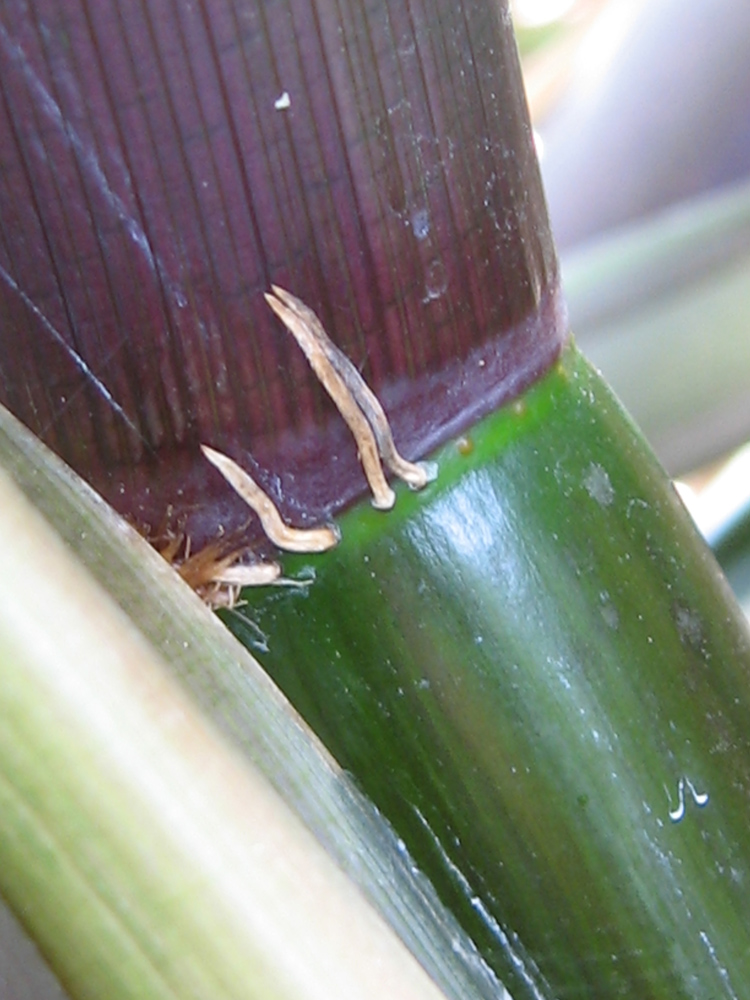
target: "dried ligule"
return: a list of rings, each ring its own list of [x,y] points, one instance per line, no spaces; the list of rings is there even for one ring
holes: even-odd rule
[[[266,563],[254,561],[248,547],[236,537],[223,537],[209,543],[196,552],[192,552],[190,538],[181,531],[174,532],[166,528],[150,540],[159,553],[210,608],[234,608],[238,603],[242,587],[271,585],[280,581],[281,567],[276,563]],[[252,561],[247,562],[242,561],[249,555]]]
[[[229,457],[205,445],[201,445],[202,452],[252,510],[258,515],[265,534],[278,548],[293,552],[310,553],[326,551],[337,544],[340,536],[336,526],[328,526],[312,529],[299,529],[291,527],[284,522],[273,502],[248,473]]]

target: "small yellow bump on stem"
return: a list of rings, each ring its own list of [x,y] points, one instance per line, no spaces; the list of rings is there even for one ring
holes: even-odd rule
[[[278,547],[286,551],[308,553],[325,551],[335,546],[339,540],[339,532],[333,525],[312,529],[296,529],[285,524],[273,502],[248,473],[229,457],[205,445],[201,445],[202,452],[253,511],[258,515],[265,534]]]
[[[471,438],[466,435],[461,435],[456,441],[456,448],[461,456],[470,456],[474,450],[474,444]]]

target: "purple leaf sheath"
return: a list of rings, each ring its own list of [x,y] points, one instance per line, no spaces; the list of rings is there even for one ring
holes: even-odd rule
[[[252,471],[294,523],[316,521],[365,491],[353,441],[291,338],[266,306],[262,294],[273,282],[288,289],[317,311],[330,335],[355,363],[386,406],[399,448],[416,458],[526,387],[554,361],[567,334],[557,270],[507,8],[494,0],[194,0],[0,0],[0,399],[121,510],[143,523],[159,524],[167,514],[187,516],[197,536],[237,525],[245,516],[240,503],[200,455],[201,441],[226,452]]]

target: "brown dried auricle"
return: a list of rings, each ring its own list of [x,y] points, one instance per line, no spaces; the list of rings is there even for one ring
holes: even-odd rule
[[[395,495],[385,479],[381,459],[390,471],[414,489],[421,489],[436,476],[437,470],[433,463],[413,463],[404,459],[397,451],[386,415],[379,401],[348,357],[330,340],[316,314],[298,298],[278,286],[272,286],[272,292],[265,295],[266,301],[287,327],[305,354],[314,372],[336,405],[355,438],[363,468],[373,495],[373,505],[380,509],[391,509],[395,501]]]
[[[353,364],[329,338],[316,314],[299,299],[277,285],[265,299],[294,337],[321,383],[329,394],[355,438],[364,472],[373,495],[373,506],[386,511],[395,504],[395,494],[387,481],[383,465],[414,489],[421,489],[436,476],[434,463],[411,463],[398,454],[386,415],[379,401]],[[271,499],[247,472],[228,456],[205,444],[201,446],[204,455],[258,517],[266,536],[281,550],[302,553],[321,553],[335,546],[341,537],[335,525],[302,530],[287,525]],[[237,561],[237,554],[220,557],[209,547],[184,560],[178,568],[185,579],[214,607],[235,605],[242,587],[284,583],[277,563],[246,563]]]

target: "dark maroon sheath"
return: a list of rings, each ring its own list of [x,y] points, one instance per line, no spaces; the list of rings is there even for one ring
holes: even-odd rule
[[[460,4],[452,0],[94,0],[1,0],[0,13],[0,399],[122,511],[153,525],[171,508],[192,515],[191,530],[202,535],[245,518],[240,504],[200,455],[198,443],[207,442],[248,466],[296,524],[318,519],[365,491],[353,441],[290,337],[261,297],[272,282],[287,288],[318,312],[330,335],[357,365],[385,404],[400,450],[417,457],[522,390],[553,362],[567,333],[555,259],[509,17],[497,0]]]

